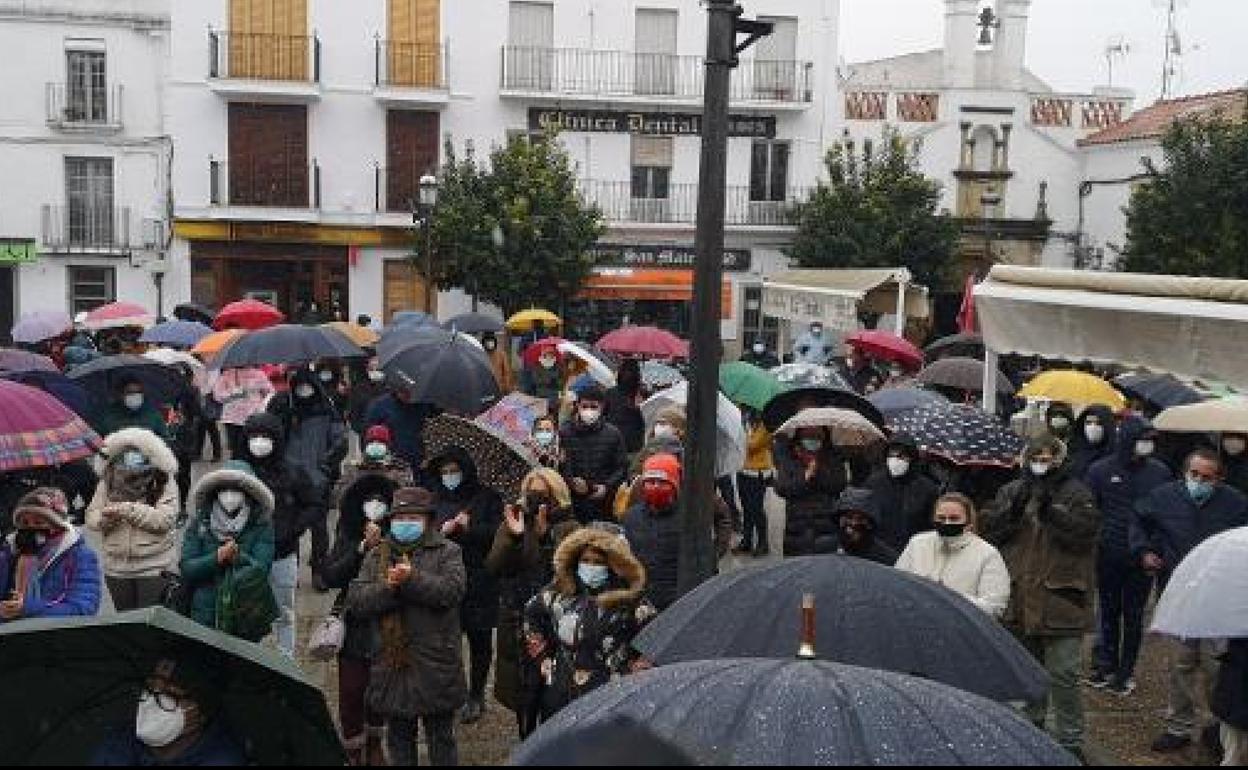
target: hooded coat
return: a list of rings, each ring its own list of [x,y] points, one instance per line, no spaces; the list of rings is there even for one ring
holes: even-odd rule
[[[467,586],[461,610],[461,623],[465,628],[488,629],[497,625],[499,594],[498,580],[486,569],[486,560],[502,520],[503,503],[499,493],[481,483],[476,466],[465,450],[455,448],[441,454],[430,462],[430,489],[435,495],[436,528],[463,512],[469,512],[468,528],[458,530],[449,537],[460,549],[467,575]],[[453,459],[461,469],[463,480],[455,490],[446,489],[438,472],[441,464]]]
[[[818,454],[818,472],[810,482],[805,477],[806,466],[797,457],[797,444],[788,436],[779,433],[774,440],[773,456],[776,466],[775,490],[786,502],[784,553],[786,557],[820,554],[835,553],[839,546],[839,529],[834,511],[838,497],[850,479],[843,460],[832,448],[825,446]]]
[[[1130,526],[1136,504],[1157,488],[1173,480],[1173,475],[1168,466],[1153,457],[1141,458],[1135,456],[1134,447],[1137,440],[1152,431],[1152,425],[1145,418],[1132,416],[1124,420],[1118,431],[1119,439],[1114,453],[1093,463],[1084,478],[1102,515],[1102,524],[1098,555],[1102,562],[1124,566],[1138,563],[1131,559],[1129,542]]]
[[[249,417],[245,427],[247,437],[264,436],[272,440],[274,447],[272,453],[264,458],[255,457],[248,446],[244,446],[244,458],[251,466],[255,474],[274,496],[273,520],[276,561],[297,552],[302,534],[325,516],[327,511],[324,496],[318,492],[316,483],[303,466],[292,463],[287,459],[284,427],[279,417],[263,412]]]
[[[226,467],[204,475],[192,489],[188,503],[194,515],[185,532],[180,562],[180,574],[191,592],[191,618],[209,628],[218,628],[217,606],[219,589],[225,579],[255,578],[254,572],[259,572],[267,583],[274,556],[274,532],[272,517],[275,503],[273,494],[255,475],[240,469]],[[238,557],[232,565],[219,565],[217,559],[217,550],[223,543],[210,528],[210,517],[216,494],[226,488],[243,490],[251,509],[251,515],[246,525],[235,539],[239,547]]]
[[[1076,420],[1070,436],[1070,473],[1076,478],[1086,480],[1087,472],[1094,463],[1113,454],[1117,445],[1117,431],[1112,410],[1104,405],[1097,404],[1087,408]],[[1093,444],[1088,440],[1085,431],[1086,420],[1092,416],[1098,417],[1100,425],[1104,427],[1104,436],[1099,443]]]
[[[433,405],[426,403],[403,403],[392,392],[377,398],[369,405],[365,421],[365,426],[382,425],[388,427],[393,437],[392,451],[412,468],[417,469],[423,466],[423,449],[422,439],[424,424],[426,420],[436,415],[438,410]]]
[[[1002,621],[1018,633],[1037,636],[1067,636],[1083,634],[1093,627],[1096,547],[1102,518],[1086,485],[1071,475],[1066,464],[1065,444],[1050,438],[1040,440],[1055,449],[1055,463],[1044,477],[1034,478],[1027,469],[1039,443],[1034,442],[1024,450],[1021,460],[1024,477],[1005,485],[981,518],[982,537],[1000,551],[1011,576],[1011,601]]]
[[[931,529],[935,503],[940,494],[940,486],[925,473],[918,444],[913,438],[905,434],[897,434],[889,442],[888,447],[902,449],[911,461],[907,472],[900,477],[893,477],[886,466],[875,470],[867,480],[864,486],[872,492],[880,517],[878,535],[882,541],[895,550],[903,549],[914,535]]]
[[[879,536],[880,518],[878,503],[870,489],[848,487],[841,495],[836,504],[835,511],[838,529],[842,518],[845,514],[855,511],[865,514],[871,523],[870,541],[860,548],[851,551],[846,542],[842,537],[837,553],[864,559],[887,566],[893,566],[898,558],[898,551],[883,541]]]
[[[340,465],[348,450],[345,422],[333,403],[325,394],[315,374],[301,367],[292,377],[290,391],[271,400],[266,410],[281,420],[285,437],[283,454],[289,463],[303,468],[322,496],[327,495],[340,472]],[[309,399],[299,399],[294,392],[301,384],[310,384],[318,391]]]
[[[637,633],[658,613],[643,596],[646,584],[646,572],[623,538],[600,529],[582,528],[564,538],[554,554],[554,578],[551,584],[530,600],[525,608],[522,639],[534,634],[544,641],[544,650],[532,662],[548,676],[537,695],[540,700],[543,719],[548,718],[571,701],[625,673],[638,655],[630,646]],[[592,591],[581,582],[577,574],[581,554],[590,546],[606,555],[611,578],[600,591]]]
[[[106,437],[101,453],[96,459],[97,487],[86,513],[86,526],[101,533],[104,574],[119,578],[158,577],[162,571],[172,569],[178,560],[178,539],[176,521],[179,509],[179,494],[175,478],[179,467],[178,460],[163,440],[150,431],[140,428],[127,428]],[[148,459],[148,467],[140,471],[126,470],[121,463],[122,454],[132,449],[142,452]],[[105,517],[105,510],[117,512],[115,516]]]
[[[645,566],[647,577],[646,596],[659,612],[663,611],[679,598],[678,583],[678,570],[683,524],[678,504],[662,510],[652,508],[645,502],[640,500],[629,508],[623,518],[622,523],[628,542],[635,556]]]
[[[594,425],[583,425],[579,418],[574,418],[561,432],[561,442],[566,458],[562,472],[570,487],[572,478],[583,478],[591,485],[602,485],[606,487],[606,498],[600,501],[574,495],[574,505],[578,518],[583,522],[606,518],[609,505],[619,485],[624,481],[628,468],[628,460],[623,437],[617,428],[600,419]]]
[[[40,554],[37,578],[39,599],[33,602],[27,597],[20,619],[83,616],[92,616],[98,614],[102,591],[100,566],[96,555],[77,528],[70,526],[60,537],[46,544]],[[0,545],[0,595],[9,598],[14,590],[14,573],[18,558],[14,534],[10,534]]]

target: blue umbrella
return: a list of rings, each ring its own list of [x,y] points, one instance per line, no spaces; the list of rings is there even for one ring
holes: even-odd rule
[[[883,388],[866,397],[886,418],[898,413],[926,406],[948,404],[948,400],[940,394],[933,391],[912,387]]]
[[[1113,383],[1120,390],[1129,396],[1137,398],[1164,409],[1173,407],[1199,403],[1205,400],[1197,391],[1169,374],[1124,374],[1114,379]]]
[[[22,315],[11,331],[12,338],[15,342],[30,344],[57,337],[72,330],[73,326],[72,320],[64,311],[34,311]]]
[[[210,327],[197,321],[176,320],[160,323],[145,331],[140,338],[140,342],[190,349],[205,337],[214,332]]]

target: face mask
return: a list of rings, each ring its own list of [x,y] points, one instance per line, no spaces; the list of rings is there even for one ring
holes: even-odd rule
[[[546,496],[537,494],[530,494],[525,496],[525,506],[528,511],[535,514],[542,505],[551,506],[551,501]]]
[[[37,529],[20,529],[15,533],[14,540],[15,546],[19,553],[28,555],[37,553],[47,542],[47,532]]]
[[[593,425],[597,423],[601,415],[601,410],[596,408],[584,408],[579,411],[580,420],[586,425]]]
[[[312,397],[315,393],[315,388],[311,385],[305,383],[298,386],[295,391],[296,396],[301,399],[307,399]]]
[[[333,372],[329,370],[323,370],[318,373],[318,376],[321,382],[327,383],[331,382],[334,378]]]
[[[896,378],[904,376],[904,370],[899,367],[894,366],[889,369],[890,376]]]
[[[967,527],[967,523],[937,523],[936,530],[940,537],[948,539],[954,539],[963,535]]]
[[[1059,416],[1060,417],[1055,417],[1050,420],[1050,425],[1054,430],[1063,431],[1070,426],[1070,422],[1068,418]]]
[[[171,712],[161,708],[155,696],[145,691],[140,698],[136,714],[136,737],[147,746],[156,747],[168,746],[180,737],[185,728],[186,718],[185,710],[180,706]]]
[[[134,470],[141,469],[147,465],[147,459],[141,451],[137,450],[127,450],[122,457],[122,463],[127,469]]]
[[[264,436],[258,436],[249,440],[248,444],[248,448],[251,455],[256,458],[264,458],[268,457],[272,454],[274,447],[273,440]]]
[[[365,516],[371,521],[376,522],[384,518],[387,514],[389,510],[389,506],[382,500],[369,500],[364,503],[362,507]]]
[[[1212,495],[1215,487],[1213,483],[1208,481],[1192,479],[1190,478],[1185,481],[1186,487],[1190,497],[1198,504],[1202,504],[1208,500]]]
[[[1248,442],[1244,438],[1227,438],[1223,440],[1223,447],[1226,453],[1233,456],[1237,456],[1244,453],[1248,446]]]
[[[578,564],[577,573],[578,577],[583,584],[589,588],[595,590],[599,589],[605,585],[609,577],[609,568],[605,565],[590,564],[582,562]]]
[[[1134,450],[1137,457],[1149,457],[1155,452],[1155,442],[1151,440],[1142,440],[1135,443]]]
[[[799,442],[803,449],[809,452],[817,452],[823,447],[823,440],[819,438],[802,438]]]
[[[813,336],[817,337],[821,336],[822,332],[822,327],[813,326],[810,328],[810,332]]]
[[[463,473],[447,473],[441,475],[441,479],[444,486],[449,490],[455,490],[462,484],[463,478]]]
[[[906,475],[910,467],[909,461],[900,457],[888,457],[886,462],[890,475],[895,478],[899,478]]]
[[[137,411],[142,408],[144,401],[144,395],[141,393],[131,393],[125,395],[123,400],[126,408],[132,411]]]
[[[651,509],[658,510],[665,510],[671,507],[675,501],[677,496],[677,491],[674,486],[667,484],[659,484],[654,486],[643,486],[642,497],[645,502]]]
[[[1088,424],[1084,426],[1084,433],[1087,440],[1093,444],[1098,444],[1103,440],[1105,431],[1103,426],[1092,424]]]
[[[537,443],[542,446],[549,446],[554,443],[555,435],[553,431],[544,430],[546,431],[538,431],[534,434],[534,438]]]
[[[1041,462],[1031,462],[1029,467],[1032,474],[1037,477],[1043,477],[1048,473],[1051,467],[1051,463]]]
[[[550,369],[554,367],[557,362],[555,358],[549,357],[539,357],[539,362],[542,367],[546,369]]]
[[[761,343],[755,343],[753,346],[753,350],[755,354],[762,355],[766,350],[765,344]]]
[[[380,370],[369,370],[368,375],[369,380],[374,383],[380,383],[384,381],[385,377],[384,371]]]
[[[407,544],[415,542],[421,538],[424,532],[424,523],[420,521],[405,520],[392,522],[390,526],[390,530],[391,534],[396,541]]]
[[[675,428],[669,424],[664,423],[660,423],[655,425],[653,433],[656,438],[667,438],[675,435]]]
[[[233,514],[241,508],[246,499],[245,495],[241,490],[227,489],[218,493],[216,500],[221,509],[229,514]]]
[[[487,351],[492,351],[496,349],[497,345],[497,341],[493,339],[487,339],[482,342],[483,347]]]
[[[378,462],[384,461],[389,454],[389,450],[386,444],[379,442],[374,442],[367,444],[364,450],[364,454],[367,459]]]

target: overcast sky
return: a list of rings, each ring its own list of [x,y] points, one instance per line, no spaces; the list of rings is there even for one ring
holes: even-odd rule
[[[1122,38],[1130,45],[1130,54],[1114,63],[1114,85],[1135,89],[1138,105],[1151,103],[1160,95],[1167,0],[1032,0],[1026,60],[1031,71],[1060,91],[1085,92],[1107,81],[1105,47],[1110,39]],[[1248,85],[1248,0],[1179,0],[1179,33],[1185,51],[1177,92],[1180,96]],[[944,1],[940,0],[842,0],[841,58],[850,63],[942,47]]]

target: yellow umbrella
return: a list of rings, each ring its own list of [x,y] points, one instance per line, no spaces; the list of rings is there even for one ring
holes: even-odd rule
[[[354,344],[360,347],[374,347],[380,339],[380,335],[370,329],[351,322],[340,321],[322,324],[326,328],[340,333]]]
[[[553,313],[547,310],[537,308],[533,308],[513,314],[506,322],[506,327],[513,332],[524,332],[530,330],[534,321],[540,321],[546,330],[559,329],[562,325],[561,319]]]
[[[234,341],[245,334],[246,330],[238,329],[229,329],[210,334],[202,339],[192,348],[191,353],[198,356],[206,361],[217,355]]]
[[[1019,392],[1019,396],[1041,398],[1073,404],[1088,405],[1098,404],[1107,406],[1116,411],[1126,408],[1126,399],[1110,384],[1097,376],[1074,370],[1054,370],[1042,373],[1031,380]]]

